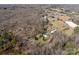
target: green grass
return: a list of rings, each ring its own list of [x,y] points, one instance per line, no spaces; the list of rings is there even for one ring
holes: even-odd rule
[[[76,48],[76,46],[75,42],[71,42],[73,41],[69,42],[68,42],[65,47],[66,48]]]
[[[67,49],[68,55],[75,55],[77,51],[76,48],[69,48]]]
[[[5,32],[5,33],[0,35],[0,42],[1,42],[7,39],[10,40],[8,42],[12,41],[11,42],[14,46],[17,42],[15,37],[12,32]]]
[[[71,42],[73,41],[69,42],[68,42],[65,47],[66,51],[68,55],[75,55],[77,51],[75,42]]]
[[[3,42],[4,38],[1,34],[0,39],[1,42],[2,40]]]
[[[11,42],[13,44],[11,45],[16,45],[17,42],[15,38],[13,38]]]
[[[75,33],[79,33],[79,27],[76,27],[74,30]]]

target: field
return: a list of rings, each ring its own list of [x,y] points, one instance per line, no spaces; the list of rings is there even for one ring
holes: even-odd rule
[[[0,54],[2,55],[6,54],[4,55],[75,55],[79,54],[79,27],[74,28],[74,29],[68,26],[65,22],[66,21],[63,21],[57,18],[60,16],[68,16],[71,18],[68,20],[72,20],[73,23],[74,21],[74,23],[79,25],[79,5],[0,5]],[[74,10],[74,12],[76,13],[72,14]],[[76,8],[76,10],[74,9],[72,8]]]

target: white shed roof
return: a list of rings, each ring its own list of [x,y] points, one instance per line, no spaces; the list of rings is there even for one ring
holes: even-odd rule
[[[55,30],[57,29],[53,30],[52,29],[51,34],[52,34],[57,31]]]
[[[66,21],[64,22],[70,26],[70,27],[74,28],[78,26],[78,25],[71,21]]]

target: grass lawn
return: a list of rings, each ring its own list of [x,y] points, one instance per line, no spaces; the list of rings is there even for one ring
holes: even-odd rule
[[[74,30],[70,28],[70,29],[63,31],[61,32],[64,34],[68,36],[71,36],[74,32]]]
[[[63,27],[64,23],[63,21],[56,20],[52,22],[54,28],[55,28],[59,31],[60,31],[64,34],[68,36],[71,36],[74,31],[72,28],[66,29],[68,30],[62,30],[65,29],[64,25]]]
[[[61,21],[56,20],[52,22],[54,28],[55,28],[60,31],[62,31],[64,23]]]

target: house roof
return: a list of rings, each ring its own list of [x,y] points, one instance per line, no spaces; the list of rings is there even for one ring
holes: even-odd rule
[[[69,21],[65,21],[65,23],[69,25],[70,27],[74,28],[78,26],[78,25],[73,22]]]

